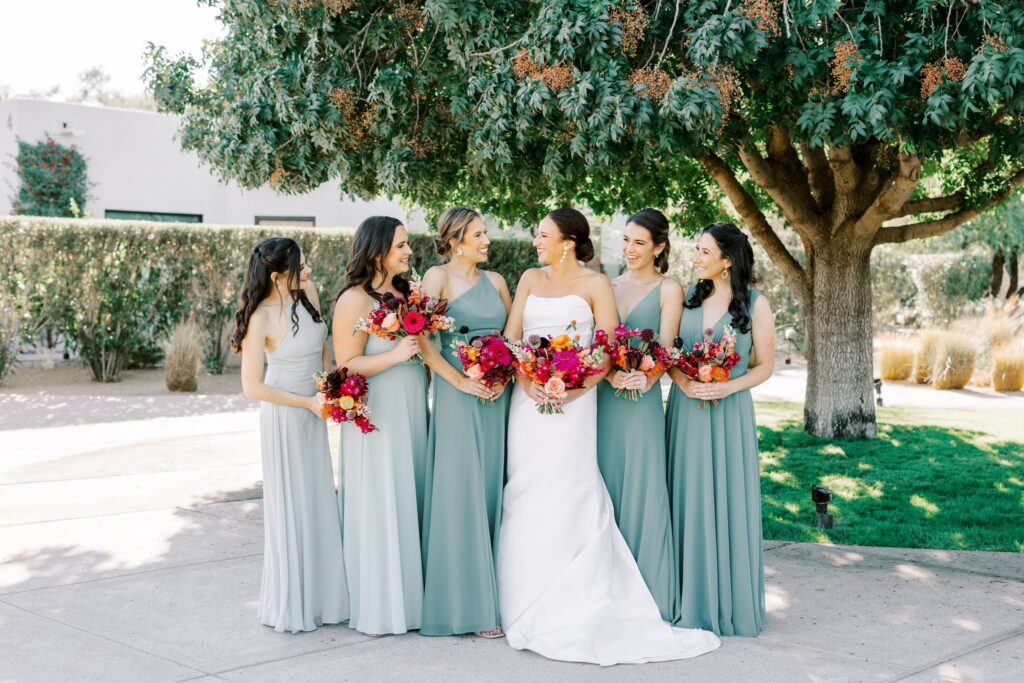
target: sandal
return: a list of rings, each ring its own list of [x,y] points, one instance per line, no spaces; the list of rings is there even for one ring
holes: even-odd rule
[[[475,632],[475,635],[482,638],[491,639],[496,639],[504,637],[504,634],[500,627],[498,627],[490,631],[485,631]]]

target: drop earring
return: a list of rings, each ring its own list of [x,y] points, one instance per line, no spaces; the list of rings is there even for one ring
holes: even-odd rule
[[[722,276],[721,276],[723,280],[728,280],[729,278],[729,271],[730,270],[726,269],[722,271]]]
[[[563,253],[560,259],[559,260],[559,264],[564,263],[565,260],[569,250],[569,246],[567,244],[563,249]]]

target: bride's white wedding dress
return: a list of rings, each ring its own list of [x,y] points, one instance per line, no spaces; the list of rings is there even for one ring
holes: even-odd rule
[[[596,390],[565,406],[564,414],[541,415],[522,389],[514,389],[508,426],[507,484],[504,490],[497,556],[497,574],[501,621],[509,643],[515,649],[529,649],[551,659],[606,665],[671,660],[697,656],[720,647],[715,634],[697,629],[677,629],[663,622],[658,609],[615,522],[612,504],[596,462]],[[582,344],[592,342],[594,317],[587,301],[576,295],[548,299],[530,295],[524,310],[524,335],[556,335],[575,319]]]

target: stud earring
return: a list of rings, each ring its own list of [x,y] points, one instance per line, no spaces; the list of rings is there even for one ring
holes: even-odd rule
[[[464,255],[464,252],[462,248],[460,248],[456,250],[456,256],[458,256],[460,257]]]
[[[564,262],[568,253],[569,249],[569,245],[566,245],[563,249],[563,253],[559,261],[560,264]]]

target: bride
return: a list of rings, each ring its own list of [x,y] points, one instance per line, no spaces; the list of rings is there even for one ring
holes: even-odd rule
[[[606,665],[682,659],[712,651],[720,645],[717,636],[704,630],[672,628],[661,620],[660,613],[615,522],[612,505],[597,464],[596,451],[596,376],[561,400],[565,414],[540,414],[533,404],[558,401],[523,378],[517,378],[519,388],[512,397],[508,427],[507,483],[504,490],[497,556],[498,595],[503,627],[512,648],[531,650],[551,659]],[[613,294],[608,279],[579,265],[595,255],[586,218],[575,209],[563,208],[553,211],[541,221],[534,243],[542,268],[528,270],[521,278],[504,333],[508,338],[561,334],[574,320],[581,343],[590,344],[596,325],[611,335],[618,319]]]

